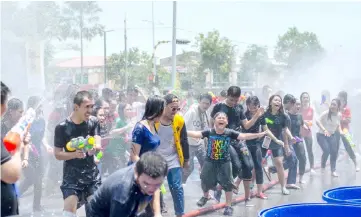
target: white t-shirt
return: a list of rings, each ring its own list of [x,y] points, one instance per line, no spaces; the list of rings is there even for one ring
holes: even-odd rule
[[[330,134],[334,134],[337,130],[340,124],[341,118],[341,113],[337,113],[337,115],[331,115],[331,119],[328,118],[328,115],[329,111],[324,111],[321,115],[319,119],[320,122],[324,127]],[[322,129],[320,129],[319,133],[323,133]]]

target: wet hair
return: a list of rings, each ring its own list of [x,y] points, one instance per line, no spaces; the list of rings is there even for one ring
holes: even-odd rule
[[[247,98],[246,103],[247,107],[246,114],[249,114],[250,112],[248,108],[249,104],[250,105],[260,106],[260,101],[258,97],[256,96],[251,96]]]
[[[337,106],[337,111],[339,111],[341,106],[341,103],[339,99],[337,98],[333,99],[331,101],[331,104],[334,100],[336,102]],[[328,119],[331,120],[332,120],[332,113],[330,108],[329,107],[328,115]]]
[[[225,115],[228,120],[228,115],[224,112],[220,111],[222,112],[217,112],[213,117],[213,119],[215,119],[220,115]]]
[[[93,97],[91,93],[87,91],[80,91],[76,93],[74,98],[73,103],[79,106],[83,103],[84,99],[87,98],[91,100],[92,98],[93,100]]]
[[[154,179],[161,177],[165,177],[167,175],[168,169],[167,163],[165,159],[159,154],[153,151],[151,151],[144,153],[140,158],[140,160],[136,163],[135,168],[136,172],[139,176],[143,174],[149,176]]]
[[[109,103],[107,100],[102,97],[100,98],[95,101],[95,105],[93,106],[100,107],[100,108],[103,107],[104,102],[105,103]]]
[[[239,98],[241,95],[241,88],[237,86],[232,86],[228,88],[227,93],[227,97],[234,97]]]
[[[348,95],[346,91],[342,91],[338,93],[338,99],[342,100],[341,99],[341,98],[344,99],[345,103],[346,106],[347,104]]]
[[[154,120],[155,118],[160,117],[163,113],[165,105],[165,100],[161,97],[157,95],[156,95],[148,98],[145,105],[145,111],[142,119],[145,120]]]
[[[95,106],[94,105],[92,112],[92,116],[97,117],[99,110],[103,108]]]
[[[2,105],[6,103],[8,96],[10,92],[10,90],[7,85],[5,85],[2,81],[1,83],[1,103]]]
[[[289,104],[287,103],[295,104],[296,102],[296,98],[291,94],[286,94],[283,99],[283,104]]]
[[[309,98],[310,101],[310,96],[308,92],[302,92],[300,96],[300,100],[302,105],[303,103],[303,96],[307,94]]]
[[[175,95],[170,93],[170,94],[165,95],[164,98],[166,105],[168,105],[172,103],[178,101],[179,103],[179,98]]]
[[[125,117],[124,110],[128,104],[129,105],[131,104],[127,103],[120,103],[118,107],[118,113],[119,117],[121,120],[125,120]]]
[[[8,118],[10,117],[10,113],[11,111],[15,111],[20,109],[24,109],[24,107],[23,103],[20,99],[16,98],[14,98],[10,99],[7,103],[7,106],[8,108],[5,114],[4,115],[4,119]]]
[[[280,108],[279,109],[279,113],[284,114],[284,110],[283,106],[282,97],[279,95],[275,94],[273,95],[269,98],[269,102],[268,106],[267,111],[271,113],[272,112],[272,108],[271,104],[273,100],[275,97],[279,97],[281,102]]]
[[[212,103],[212,96],[211,95],[207,93],[204,93],[199,96],[199,101],[203,100],[201,99],[205,99],[209,100],[210,104]]]
[[[220,96],[226,98],[227,96],[227,90],[223,90],[220,92]]]

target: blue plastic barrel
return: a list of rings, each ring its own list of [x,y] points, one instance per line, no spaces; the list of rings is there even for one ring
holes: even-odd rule
[[[279,206],[274,207],[262,210],[258,216],[261,217],[361,217],[361,206],[345,205],[341,204],[319,203],[305,203],[303,204],[291,204]]]
[[[324,192],[322,197],[324,201],[328,203],[343,204],[360,205],[361,207],[361,186],[349,186],[345,187],[341,187],[332,189],[330,189]]]

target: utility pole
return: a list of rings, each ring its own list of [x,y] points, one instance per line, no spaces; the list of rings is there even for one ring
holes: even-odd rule
[[[154,1],[152,1],[152,26],[153,42],[153,50],[155,47],[155,31],[154,16]],[[155,83],[156,79],[157,72],[156,69],[156,58],[154,54],[153,57],[153,70],[154,72],[153,77],[154,75],[153,80],[153,84]]]
[[[176,86],[176,18],[177,2],[175,1],[173,1],[173,29],[172,46],[172,70],[171,79],[172,89],[174,90]]]
[[[126,16],[125,14],[124,25],[124,38],[125,48],[124,52],[125,56],[125,87],[127,90],[128,86],[128,71],[127,67],[128,69],[127,63],[128,65],[128,61],[127,44],[127,33],[126,20]]]
[[[104,32],[104,87],[106,86],[107,82],[107,65],[106,67],[107,63],[107,57],[106,42],[106,36],[107,32],[105,30]]]

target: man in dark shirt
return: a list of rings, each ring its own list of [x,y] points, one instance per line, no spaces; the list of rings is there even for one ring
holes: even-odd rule
[[[63,172],[63,179],[61,187],[64,200],[64,213],[68,216],[76,216],[76,209],[86,203],[86,213],[88,209],[87,203],[92,195],[98,188],[101,183],[98,169],[94,161],[94,154],[96,150],[100,150],[99,124],[96,118],[90,115],[93,109],[94,101],[91,94],[86,91],[79,91],[74,98],[74,109],[71,115],[63,122],[56,126],[55,131],[54,145],[55,147],[54,152],[56,159],[64,161]],[[84,153],[82,150],[70,151],[66,148],[66,145],[71,139],[80,137],[81,136],[85,138],[88,136],[94,136],[96,141],[95,148]]]
[[[141,157],[139,161],[110,175],[100,188],[95,193],[89,203],[90,210],[87,215],[87,217],[115,217],[119,216],[126,217],[134,217],[141,213],[150,202],[155,191],[160,188],[163,181],[167,174],[168,169],[166,160],[159,154],[154,152],[146,152]]]
[[[19,144],[17,149],[10,156],[10,154],[5,147],[3,143],[3,138],[1,138],[1,216],[11,216],[19,214],[18,201],[15,189],[14,183],[19,180],[21,173],[21,160],[20,153],[21,147]],[[6,112],[7,108],[7,103],[8,95],[10,92],[9,88],[1,81],[1,117]]]
[[[254,125],[257,120],[256,116],[248,121],[244,114],[243,106],[238,103],[239,99],[241,95],[241,89],[237,86],[230,86],[227,91],[227,97],[224,101],[219,103],[215,105],[211,113],[212,121],[213,121],[215,115],[219,112],[224,112],[228,117],[228,123],[227,128],[240,132],[242,128],[247,127]],[[247,147],[244,142],[236,140],[231,140],[231,146],[229,149],[231,155],[232,167],[232,172],[234,177],[237,176],[241,180],[243,180],[245,192],[245,195],[247,199],[250,197],[250,184],[252,177],[253,163],[251,155],[250,155]],[[219,201],[221,196],[222,191],[217,190],[219,191],[215,191],[215,199]],[[258,114],[263,115],[263,109],[260,109]]]

